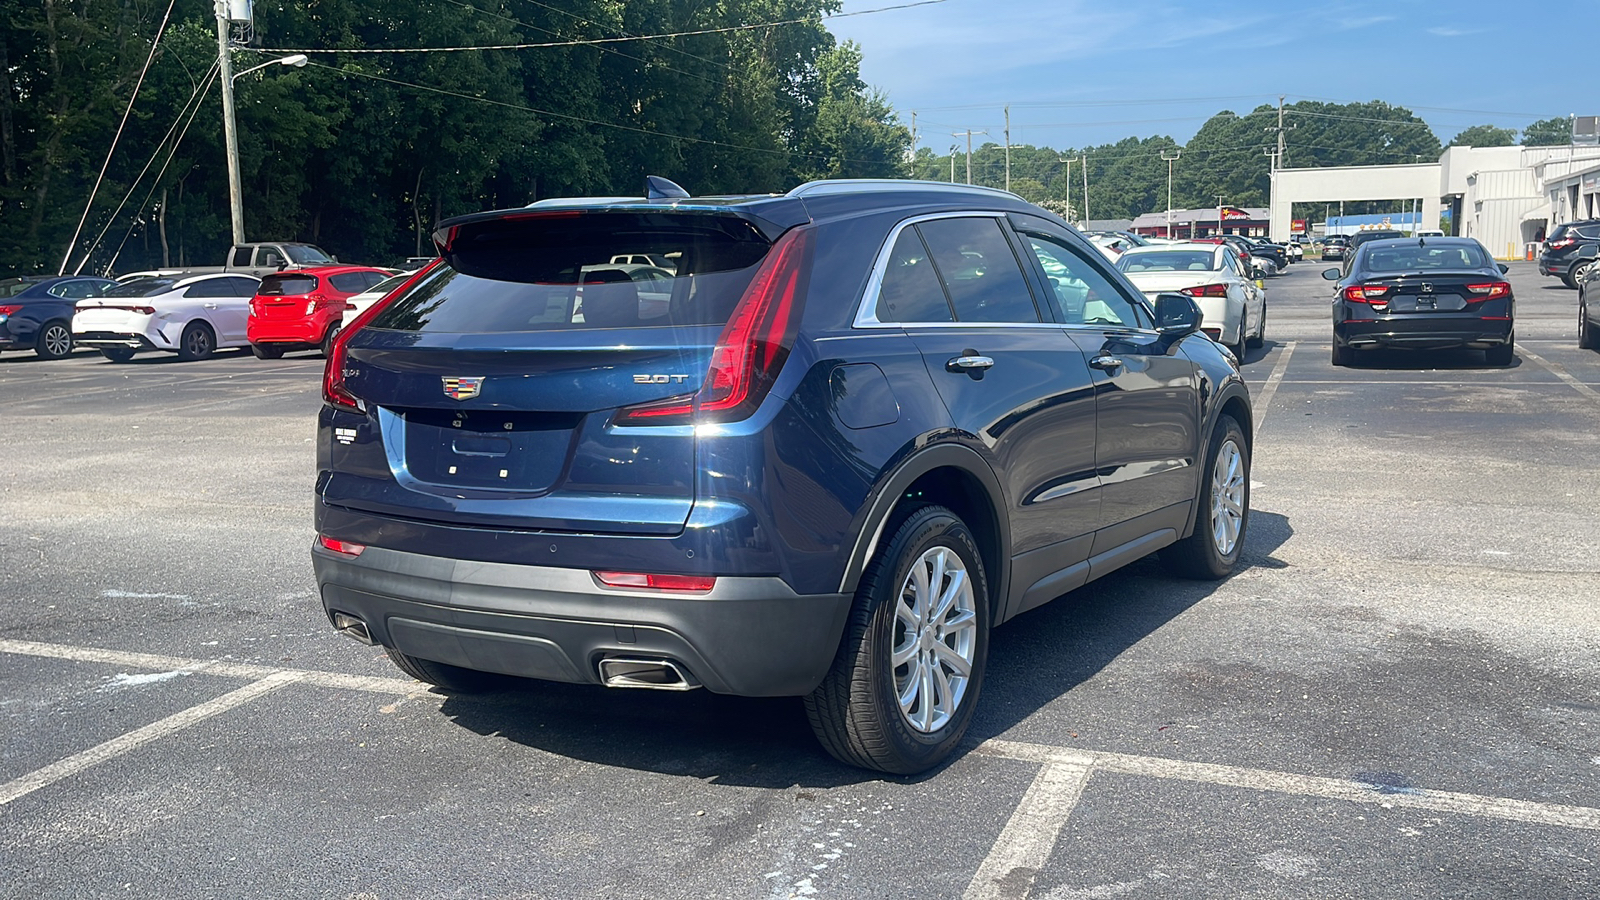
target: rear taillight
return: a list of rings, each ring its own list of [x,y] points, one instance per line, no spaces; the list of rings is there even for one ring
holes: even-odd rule
[[[1227,285],[1219,283],[1181,289],[1181,293],[1194,297],[1225,297],[1227,293]]]
[[[697,393],[625,408],[616,415],[614,424],[633,426],[738,421],[756,410],[777,378],[793,344],[800,316],[812,242],[810,228],[797,228],[782,237],[766,257],[732,313],[713,350],[704,380]]]
[[[393,290],[374,303],[338,332],[327,355],[323,379],[323,400],[337,409],[359,413],[364,412],[361,401],[346,389],[344,368],[347,341],[362,327],[384,309],[392,300],[405,292],[444,263],[441,259],[436,259]]]
[[[21,305],[0,305],[0,316],[9,316],[16,313],[23,308]]]
[[[1548,247],[1553,250],[1562,249],[1573,245],[1577,243],[1577,238],[1567,237],[1548,242]]]
[[[1353,302],[1383,305],[1387,302],[1384,298],[1392,290],[1392,286],[1380,285],[1374,286],[1349,286],[1344,289],[1343,296],[1345,300]]]
[[[670,592],[705,593],[713,589],[716,582],[716,576],[694,576],[603,571],[593,571],[593,577],[602,584],[609,587],[651,590]]]
[[[365,545],[352,542],[338,540],[324,535],[319,535],[319,543],[326,550],[337,555],[352,559],[357,557],[366,549]]]
[[[1496,282],[1467,285],[1467,289],[1475,295],[1480,295],[1482,299],[1492,299],[1509,296],[1512,290],[1508,282]]]

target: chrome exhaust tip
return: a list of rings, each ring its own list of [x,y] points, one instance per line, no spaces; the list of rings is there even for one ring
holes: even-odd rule
[[[356,616],[341,612],[333,612],[332,617],[333,625],[338,632],[346,635],[364,644],[371,646],[376,644],[365,622]]]
[[[701,687],[700,683],[673,661],[665,659],[633,658],[629,657],[609,657],[600,660],[598,666],[602,683],[608,687],[649,689],[675,691],[686,691]]]

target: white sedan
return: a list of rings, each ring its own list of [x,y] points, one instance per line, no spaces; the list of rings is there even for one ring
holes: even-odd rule
[[[173,352],[184,361],[208,358],[216,349],[249,346],[246,330],[250,299],[256,292],[260,279],[243,273],[216,273],[187,276],[175,275],[136,278],[116,285],[99,296],[77,302],[72,327],[75,344],[95,348],[112,362],[126,362],[143,349]]]
[[[348,327],[355,318],[389,293],[410,279],[416,273],[412,271],[399,274],[374,284],[371,288],[347,299],[341,322],[340,328]]]
[[[1260,347],[1264,341],[1266,314],[1265,294],[1250,277],[1240,270],[1236,252],[1226,245],[1191,243],[1132,248],[1118,258],[1116,266],[1152,301],[1159,293],[1182,293],[1192,297],[1203,312],[1202,330],[1215,340],[1229,347],[1239,360],[1243,362],[1246,347]]]

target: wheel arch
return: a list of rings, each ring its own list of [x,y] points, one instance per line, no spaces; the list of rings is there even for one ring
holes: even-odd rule
[[[1201,470],[1200,477],[1196,479],[1196,492],[1187,527],[1182,537],[1192,534],[1200,513],[1199,498],[1205,487],[1205,478],[1210,477],[1204,470],[1211,437],[1223,415],[1230,416],[1238,423],[1244,435],[1247,450],[1253,467],[1254,431],[1253,415],[1248,391],[1241,381],[1231,380],[1218,391],[1206,413],[1199,435],[1197,465]]]
[[[1001,484],[986,461],[977,451],[959,444],[940,444],[921,450],[902,462],[875,492],[847,562],[840,586],[840,593],[854,593],[866,566],[883,540],[892,532],[892,528],[922,505],[943,505],[957,514],[970,529],[984,565],[991,609],[998,616],[1008,589],[1010,532]]]

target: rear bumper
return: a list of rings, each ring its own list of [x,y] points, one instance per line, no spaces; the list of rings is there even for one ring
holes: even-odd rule
[[[354,560],[337,556],[314,545],[313,564],[325,612],[342,612],[362,619],[375,641],[409,655],[473,669],[562,682],[600,684],[598,662],[607,656],[672,659],[712,692],[750,696],[805,695],[821,681],[835,657],[852,597],[842,594],[800,595],[776,577],[722,577],[708,594],[671,595],[600,588],[587,570],[465,561],[371,547]]]
[[[252,318],[247,323],[247,340],[253,344],[283,344],[302,345],[308,347],[320,345],[329,327],[337,327],[339,317],[310,319],[280,320]]]
[[[168,349],[156,347],[148,338],[141,334],[130,334],[115,332],[74,332],[73,337],[74,344],[79,347],[94,348],[121,348],[141,350]]]
[[[1383,348],[1439,349],[1462,347],[1485,349],[1510,343],[1513,338],[1513,321],[1471,317],[1431,318],[1429,319],[1382,319],[1372,322],[1342,322],[1335,325],[1335,339],[1338,344],[1360,349]]]

